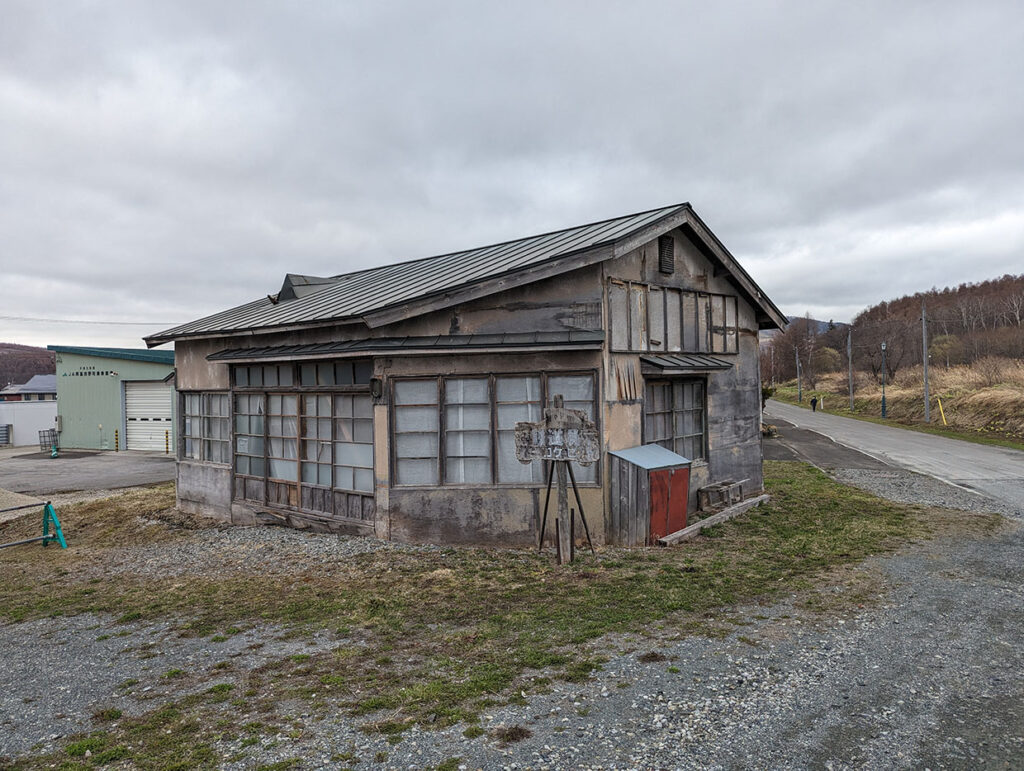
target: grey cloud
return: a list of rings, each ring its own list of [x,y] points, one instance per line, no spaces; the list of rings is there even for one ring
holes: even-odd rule
[[[8,315],[37,316],[54,301],[62,317],[185,320],[274,291],[286,271],[328,274],[492,242],[688,199],[786,312],[842,319],[880,298],[1020,270],[1024,151],[1017,135],[1024,122],[1024,25],[1015,3],[582,3],[302,3],[84,3],[53,6],[26,1],[7,5],[0,41],[0,267],[19,288]],[[0,323],[0,338],[57,343],[82,329]]]

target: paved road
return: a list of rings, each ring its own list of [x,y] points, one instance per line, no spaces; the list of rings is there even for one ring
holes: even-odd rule
[[[174,480],[175,470],[174,455],[130,451],[116,452],[90,452],[68,451],[54,459],[32,447],[0,450],[0,489],[37,496],[69,491],[120,488]]]
[[[865,453],[893,465],[929,475],[944,481],[974,490],[1008,504],[1020,511],[1024,511],[1024,452],[998,447],[978,444],[861,421],[821,412],[816,412],[771,400],[765,413],[768,417],[780,418],[802,429],[807,429],[826,436],[838,443]]]

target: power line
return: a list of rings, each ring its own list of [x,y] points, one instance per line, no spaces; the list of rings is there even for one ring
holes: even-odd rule
[[[177,325],[183,322],[149,321],[111,321],[80,319],[67,319],[13,316],[0,315],[0,320],[39,323],[51,323],[95,325],[136,326],[148,326],[152,327],[163,326],[168,327]]]

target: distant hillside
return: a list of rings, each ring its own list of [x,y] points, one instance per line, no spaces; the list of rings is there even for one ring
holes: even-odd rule
[[[882,368],[882,343],[886,345],[885,366],[887,378],[892,381],[901,369],[922,365],[923,360],[922,305],[927,319],[929,361],[933,365],[947,367],[970,364],[991,357],[1024,360],[1024,275],[1005,275],[1000,278],[921,292],[878,303],[864,310],[848,325],[792,316],[785,333],[777,333],[762,344],[762,376],[779,380],[795,378],[798,355],[803,376],[813,384],[817,375],[837,371],[846,365],[847,333],[851,335],[854,368],[880,379]]]
[[[42,348],[10,343],[0,343],[0,387],[4,387],[10,384],[19,384],[27,382],[34,375],[55,373],[55,353]]]

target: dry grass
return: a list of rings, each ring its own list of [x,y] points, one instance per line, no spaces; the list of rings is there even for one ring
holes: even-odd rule
[[[65,748],[64,755],[19,760],[14,769],[50,768],[73,757],[76,769],[96,766],[83,752],[139,768],[174,768],[183,739],[189,747],[185,768],[214,767],[216,741],[288,729],[289,714],[283,705],[299,703],[304,713],[349,715],[397,741],[408,727],[474,723],[483,709],[545,690],[553,678],[582,681],[602,666],[605,635],[645,633],[660,625],[686,633],[695,618],[702,634],[726,606],[797,592],[806,593],[840,569],[913,540],[950,532],[986,534],[998,528],[1000,519],[907,507],[835,483],[813,468],[798,463],[767,463],[766,478],[773,500],[733,521],[712,528],[685,547],[661,549],[606,549],[571,566],[554,566],[551,556],[516,550],[450,549],[428,552],[387,551],[365,554],[298,574],[202,576],[188,581],[113,574],[101,581],[80,579],[77,565],[103,561],[105,550],[188,538],[187,522],[168,524],[169,485],[68,509],[64,516],[76,546],[68,550],[27,550],[0,562],[0,615],[11,621],[59,614],[106,613],[121,621],[169,619],[185,634],[218,635],[256,624],[277,626],[299,636],[319,629],[334,632],[337,647],[326,652],[284,658],[248,672],[238,669],[233,689],[218,686],[162,706],[142,716],[104,725]],[[878,588],[869,580],[807,604],[825,610],[862,599]]]
[[[1024,362],[988,356],[970,366],[963,365],[948,368],[933,366],[929,369],[929,388],[931,396],[932,427],[938,429],[942,424],[938,402],[940,398],[949,429],[962,434],[962,438],[985,440],[1014,447],[1024,444]],[[820,377],[816,389],[805,389],[804,400],[806,405],[811,395],[824,396],[826,411],[857,416],[880,417],[882,387],[869,373],[857,372],[854,377],[855,411],[849,414],[847,373],[831,373]],[[923,368],[919,366],[899,370],[897,380],[886,384],[887,413],[890,421],[908,424],[921,424],[924,419],[923,388]],[[780,388],[775,397],[793,403],[797,397],[794,382]]]

